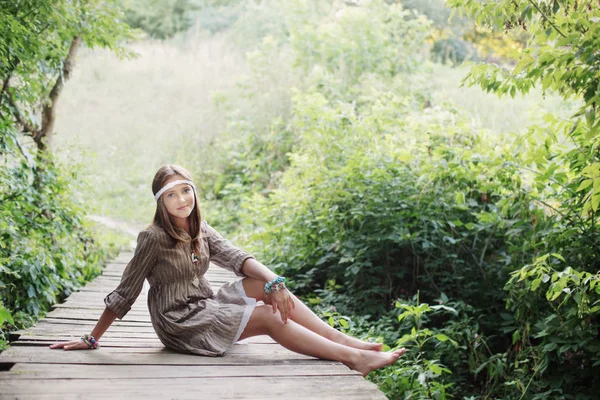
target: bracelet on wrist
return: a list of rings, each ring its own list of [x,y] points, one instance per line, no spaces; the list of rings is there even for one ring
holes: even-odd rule
[[[286,280],[286,278],[281,276],[276,277],[273,281],[269,282],[266,283],[264,289],[267,294],[286,288],[285,284]]]
[[[100,345],[98,342],[92,335],[85,334],[79,339],[83,342],[86,343],[89,347],[90,348],[97,349],[101,346]]]

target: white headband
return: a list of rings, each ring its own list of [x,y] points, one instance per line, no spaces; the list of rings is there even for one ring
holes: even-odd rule
[[[156,201],[158,201],[161,195],[166,191],[177,185],[182,184],[187,184],[191,186],[194,190],[195,191],[196,190],[195,186],[193,182],[188,180],[175,180],[166,185],[156,193],[155,198]]]

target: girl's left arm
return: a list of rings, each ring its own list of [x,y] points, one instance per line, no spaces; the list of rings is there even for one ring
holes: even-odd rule
[[[283,322],[286,323],[292,311],[295,307],[294,301],[290,292],[286,288],[267,294],[267,302],[273,306],[273,313],[275,313],[279,310]],[[250,277],[267,282],[273,281],[278,276],[270,270],[264,265],[253,258],[249,258],[244,261],[241,269],[243,273]]]
[[[255,259],[253,258],[249,258],[244,261],[241,270],[247,276],[267,282],[273,281],[278,276],[274,273],[267,267]]]

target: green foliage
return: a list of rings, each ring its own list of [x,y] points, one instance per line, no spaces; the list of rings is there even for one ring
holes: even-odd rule
[[[189,29],[194,23],[193,16],[193,12],[201,7],[199,4],[193,0],[119,0],[121,6],[124,11],[126,21],[131,27],[140,29],[147,33],[151,38],[164,39],[170,38],[177,33]]]
[[[409,334],[405,334],[398,342],[398,346],[411,346],[415,351],[404,360],[405,365],[397,369],[394,373],[403,377],[400,381],[399,389],[404,392],[405,396],[419,398],[446,399],[446,389],[450,386],[438,381],[444,373],[451,374],[449,370],[435,360],[425,358],[424,351],[432,342],[443,343],[448,342],[457,347],[456,342],[443,333],[437,333],[422,326],[424,315],[433,311],[442,310],[457,314],[455,309],[443,305],[431,306],[425,303],[420,303],[417,294],[417,305],[412,305],[396,302],[396,307],[405,310],[398,317],[399,322],[405,319],[412,319],[414,323]]]
[[[512,173],[512,169],[494,155],[503,147],[470,133],[467,123],[451,112],[440,110],[425,111],[431,120],[423,122],[423,112],[402,111],[403,104],[412,102],[394,96],[394,87],[371,103],[364,103],[358,115],[351,104],[329,104],[319,93],[296,97],[294,130],[303,138],[302,147],[292,155],[292,165],[284,172],[280,187],[266,200],[254,196],[247,221],[261,220],[251,241],[269,263],[278,267],[283,274],[295,276],[296,289],[322,287],[331,279],[345,283],[338,293],[353,300],[346,305],[373,315],[381,314],[392,299],[413,292],[420,287],[430,296],[437,296],[441,291],[472,304],[483,304],[489,316],[503,307],[503,285],[513,264],[527,259],[523,253],[535,242],[512,248],[511,235],[529,235],[540,227],[518,219],[542,213],[530,208],[530,202],[518,193],[520,182]]]
[[[16,100],[23,102],[34,101],[39,94],[49,90],[49,84],[43,78],[53,78],[54,72],[61,69],[73,36],[81,36],[88,47],[110,47],[121,54],[129,54],[122,45],[122,41],[131,37],[131,33],[120,21],[121,13],[114,1],[87,0],[74,3],[69,1],[46,1],[22,0],[20,1],[2,1],[0,9],[0,77],[3,82],[10,76],[20,76],[29,84],[26,91],[16,91],[16,87],[12,86]]]
[[[74,59],[67,57],[71,50],[76,49],[81,38],[88,47],[107,47],[122,55],[129,54],[123,46],[123,41],[132,37],[132,32],[120,20],[121,14],[114,1],[44,1],[22,0],[0,2],[0,162],[0,334],[0,347],[6,346],[5,334],[8,329],[25,327],[31,324],[61,297],[69,294],[97,274],[108,253],[93,240],[84,220],[86,211],[78,196],[85,188],[77,183],[77,173],[68,166],[57,164],[46,146],[52,134],[58,96],[73,66]],[[47,115],[39,112],[43,107],[51,110]],[[34,144],[20,133],[32,137]]]
[[[555,398],[560,399],[591,398],[599,391],[591,378],[598,374],[598,291],[598,259],[596,249],[597,212],[600,202],[600,161],[597,149],[599,141],[600,123],[596,116],[599,104],[600,73],[597,67],[600,44],[600,10],[595,1],[563,1],[545,2],[521,1],[479,2],[452,0],[447,3],[472,17],[479,23],[499,30],[518,31],[526,30],[531,35],[527,48],[513,54],[515,65],[510,68],[488,65],[474,65],[464,82],[500,95],[526,93],[537,84],[545,91],[556,91],[565,99],[579,99],[582,105],[576,114],[565,120],[548,114],[543,124],[532,126],[526,140],[537,143],[538,149],[523,157],[523,163],[534,167],[525,171],[531,184],[529,195],[544,205],[553,222],[546,231],[543,246],[523,268],[513,274],[506,286],[510,296],[507,302],[508,309],[514,313],[514,321],[505,328],[513,332],[514,375],[510,384],[526,398]]]
[[[508,306],[515,314],[513,341],[517,354],[517,361],[527,366],[538,378],[531,384],[530,391],[555,398],[570,398],[571,390],[592,395],[598,388],[592,383],[600,370],[600,346],[597,339],[600,331],[599,317],[600,311],[600,275],[578,270],[567,266],[567,261],[559,254],[546,254],[537,258],[534,263],[515,272],[506,285],[512,296],[508,300]],[[523,387],[530,374],[525,371],[520,377]],[[539,395],[531,398],[544,398]]]
[[[75,60],[68,57],[71,49],[75,55],[80,38],[89,47],[103,47],[111,49],[123,56],[131,55],[123,46],[124,41],[133,37],[132,32],[120,21],[121,13],[114,1],[89,0],[76,2],[66,1],[45,1],[24,0],[20,1],[1,1],[0,9],[0,154],[12,153],[18,149],[18,130],[33,138],[39,149],[42,143],[48,145],[51,137],[58,98]],[[42,114],[41,109],[50,105],[50,111],[46,114]],[[21,156],[26,157],[24,152],[20,150]]]
[[[85,210],[78,199],[80,192],[85,189],[77,185],[75,172],[48,162],[44,171],[34,171],[25,163],[3,166],[0,170],[0,185],[2,189],[0,215],[0,297],[4,306],[0,310],[1,326],[7,324],[16,327],[27,326],[33,322],[62,297],[68,295],[99,273],[102,264],[109,255],[93,239],[83,220]],[[40,174],[37,178],[43,185],[41,190],[33,186],[34,174]]]
[[[331,77],[326,86],[337,83],[335,87],[341,94],[354,85],[365,75],[374,74],[386,77],[393,77],[402,72],[416,71],[428,55],[424,42],[430,27],[430,20],[402,8],[400,4],[389,5],[381,1],[373,1],[362,7],[342,7],[336,10],[334,17],[315,20],[297,18],[292,26],[289,41],[295,52],[297,65],[307,71],[311,71],[321,79]]]

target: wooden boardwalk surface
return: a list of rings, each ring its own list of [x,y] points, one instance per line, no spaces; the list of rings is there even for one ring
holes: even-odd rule
[[[256,399],[370,399],[385,400],[386,396],[358,373],[337,362],[321,360],[291,352],[276,343],[269,336],[257,336],[238,342],[222,357],[204,357],[177,353],[165,348],[154,333],[146,304],[147,286],[124,319],[115,321],[101,339],[102,347],[98,350],[67,351],[49,349],[48,345],[55,342],[72,340],[90,332],[104,308],[103,298],[117,286],[124,268],[133,253],[123,253],[106,267],[102,275],[58,305],[33,327],[16,333],[9,349],[0,354],[0,399]],[[211,264],[207,276],[215,291],[225,282],[238,279],[231,273]]]

